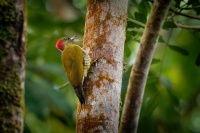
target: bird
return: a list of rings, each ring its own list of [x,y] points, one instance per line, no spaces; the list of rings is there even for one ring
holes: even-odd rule
[[[82,104],[80,105],[85,104],[85,97],[83,87],[83,83],[86,76],[87,78],[88,70],[90,69],[91,63],[91,59],[87,52],[82,48],[78,45],[71,42],[77,37],[75,36],[74,36],[70,38],[68,37],[63,37],[59,39],[56,43],[56,48],[63,53],[61,57],[63,66],[66,73],[68,79],[74,90],[77,97],[78,97],[79,101]]]

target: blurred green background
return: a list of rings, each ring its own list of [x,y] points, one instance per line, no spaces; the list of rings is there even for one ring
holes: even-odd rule
[[[77,34],[76,44],[82,45],[86,12],[86,0],[27,0],[27,11],[28,25],[27,33],[28,37],[27,46],[27,59],[25,89],[25,102],[26,106],[25,117],[25,133],[75,133],[77,99],[71,86],[69,85],[64,90],[57,90],[55,89],[68,81],[61,63],[61,53],[55,48],[55,44],[58,39],[64,36],[70,37]],[[153,61],[151,67],[146,87],[139,123],[138,133],[200,133],[200,67],[198,66],[200,63],[200,32],[198,31],[178,28],[173,24],[171,19],[173,14],[170,11],[164,25],[163,29],[160,33],[159,43],[157,45]],[[124,54],[124,59],[127,63],[127,70],[123,76],[122,93],[121,97],[123,106],[124,99],[130,71],[134,61],[135,57],[148,15],[152,6],[152,2],[145,0],[130,0],[128,7],[128,18],[127,31]],[[200,14],[200,2],[195,0],[177,0],[172,3],[172,9],[180,10],[184,8],[183,12],[198,15]],[[191,25],[195,25],[199,24],[199,20],[190,19],[180,16],[176,16],[177,20],[184,24]]]

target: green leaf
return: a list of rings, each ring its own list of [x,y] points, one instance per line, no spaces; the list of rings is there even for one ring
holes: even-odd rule
[[[25,93],[25,97],[26,107],[27,107],[29,111],[33,112],[37,117],[37,118],[41,120],[45,120],[50,114],[51,111],[52,113],[52,107],[60,112],[62,112],[69,117],[70,116],[72,116],[72,108],[69,103],[71,103],[69,101],[70,97],[66,94],[60,91],[55,90],[53,89],[53,85],[48,82],[44,79],[34,73],[28,72],[26,72],[26,82],[25,86],[26,90]],[[73,97],[73,95],[71,99],[75,98]]]
[[[166,77],[162,77],[160,81],[161,81],[161,85],[162,83],[163,85],[166,89],[170,97],[170,100],[172,100],[173,104],[177,106],[175,107],[179,107],[180,105],[178,98],[173,94],[173,88],[174,90],[172,82],[167,78]]]
[[[159,81],[159,77],[155,76],[148,76],[148,79],[146,84],[148,85],[146,86],[153,84],[154,85]]]
[[[160,36],[158,40],[158,42],[162,43],[166,43],[165,42],[162,36]]]
[[[163,28],[166,29],[173,28],[177,28],[177,26],[172,22],[168,21],[164,23]]]
[[[200,66],[200,51],[198,54],[195,62],[196,66]]]
[[[170,97],[170,99],[173,103],[175,106],[175,107],[180,109],[180,103],[178,97],[176,97],[173,93],[172,89],[167,89],[167,91]]]
[[[135,15],[135,19],[140,22],[145,23],[146,23],[147,17],[146,19],[146,15],[138,12],[134,12],[136,13],[133,15]]]
[[[141,2],[138,7],[140,13],[144,14],[146,17],[150,11],[151,7],[150,3],[145,0]]]
[[[147,119],[153,112],[158,105],[160,97],[160,94],[161,93],[157,92],[155,94],[148,98],[145,104],[146,105],[144,114],[143,118]]]
[[[175,5],[176,7],[180,7],[181,0],[175,0]]]
[[[197,15],[199,15],[200,13],[200,7],[197,7],[193,8]]]
[[[167,45],[170,49],[181,54],[186,56],[189,55],[189,52],[185,49],[181,47],[173,45]]]
[[[73,0],[73,3],[76,7],[81,9],[86,7],[86,5],[87,1],[85,0]]]
[[[131,53],[132,53],[131,49],[127,46],[125,46],[124,49],[125,52],[124,53],[125,57],[130,57]]]
[[[189,10],[193,9],[191,10],[193,10],[197,13],[195,14],[198,15],[200,14],[200,8],[199,4],[200,6],[200,1],[198,0],[188,0],[187,5],[189,6],[193,6],[190,8],[185,8]],[[184,10],[185,10],[185,9],[184,9]]]
[[[152,61],[151,65],[156,64],[161,62],[161,60],[159,59],[154,58]]]
[[[166,77],[162,76],[160,79],[160,81],[164,86],[164,87],[168,89],[172,89],[172,84],[170,80]]]

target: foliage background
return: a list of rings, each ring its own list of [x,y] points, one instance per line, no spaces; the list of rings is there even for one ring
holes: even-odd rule
[[[70,37],[77,34],[76,42],[81,46],[84,32],[84,27],[86,12],[86,0],[28,0],[27,4],[28,14],[28,26],[27,33],[28,35],[27,50],[26,80],[25,87],[26,90],[25,97],[26,108],[24,133],[71,133],[75,132],[76,111],[77,103],[77,99],[70,84],[64,90],[57,90],[55,89],[68,81],[61,63],[61,53],[55,48],[55,44],[58,39],[64,36]],[[200,70],[199,66],[200,62],[200,35],[199,31],[179,28],[172,22],[172,12],[169,13],[163,29],[160,34],[161,36],[159,40],[151,67],[144,97],[140,118],[138,133],[145,133],[143,132],[154,133],[196,133],[200,132]],[[152,5],[152,1],[142,0],[129,0],[127,33],[124,54],[124,59],[127,63],[127,70],[123,76],[123,83],[121,100],[123,105],[124,99],[129,77],[130,69],[133,64],[143,30]],[[184,12],[196,15],[200,15],[200,2],[195,0],[176,0],[172,5],[172,9],[180,10]],[[198,25],[199,21],[180,16],[176,16],[176,19],[183,24],[192,25]]]

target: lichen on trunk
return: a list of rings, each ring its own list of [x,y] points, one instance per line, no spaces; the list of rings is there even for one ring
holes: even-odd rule
[[[84,89],[86,97],[86,104],[79,107],[77,117],[77,132],[110,132],[117,133],[118,131],[119,108],[122,78],[123,64],[123,57],[125,37],[125,32],[128,1],[126,0],[101,1],[95,0],[89,0],[87,5],[88,9],[86,19],[84,39],[84,43],[83,46],[86,51],[88,51],[92,61],[97,60],[91,67],[92,71],[93,72],[89,73],[84,83]]]

